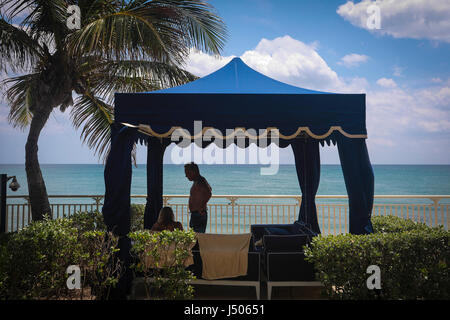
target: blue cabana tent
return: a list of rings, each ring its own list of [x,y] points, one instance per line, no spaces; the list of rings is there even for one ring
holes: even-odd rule
[[[145,228],[150,228],[155,223],[162,205],[163,183],[163,157],[165,149],[173,140],[172,134],[177,127],[188,130],[190,139],[202,147],[210,143],[196,139],[194,121],[202,121],[203,128],[215,128],[220,136],[214,142],[222,141],[226,129],[242,128],[244,132],[250,128],[257,129],[277,128],[279,134],[277,143],[281,148],[291,145],[294,154],[297,173],[302,194],[302,200],[298,219],[310,225],[313,230],[320,234],[315,203],[315,196],[319,185],[320,173],[319,145],[332,142],[337,145],[349,199],[349,218],[350,232],[354,234],[364,234],[373,232],[370,219],[372,210],[374,190],[374,178],[365,141],[367,137],[365,118],[365,94],[339,94],[309,90],[289,85],[270,78],[250,68],[239,58],[234,58],[224,67],[209,75],[187,84],[163,90],[139,93],[116,93],[114,121],[111,130],[111,147],[105,168],[105,184],[106,190],[103,211],[106,224],[120,236],[126,236],[130,229],[131,152],[134,142],[141,141],[147,145],[147,179],[148,195],[144,223]],[[260,139],[247,137],[245,147],[250,143],[259,143]],[[227,140],[224,148],[235,141],[235,137]]]

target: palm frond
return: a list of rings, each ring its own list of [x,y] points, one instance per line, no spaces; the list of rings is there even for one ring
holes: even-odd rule
[[[158,82],[159,87],[164,88],[176,86],[198,79],[198,77],[185,70],[173,65],[170,65],[155,61],[124,60],[120,61],[108,61],[99,63],[96,67],[100,70],[109,71],[115,74],[121,74],[133,77],[146,77]]]
[[[75,128],[78,129],[82,126],[81,138],[83,142],[87,144],[90,149],[94,149],[94,153],[105,162],[110,151],[110,126],[113,120],[113,113],[112,107],[108,105],[96,97],[89,93],[78,97],[71,111],[72,122]],[[134,142],[131,154],[133,164],[136,165],[136,154],[137,150],[136,145]]]
[[[9,21],[10,20],[11,20],[26,13],[27,13],[28,9],[29,11],[30,1],[7,0],[0,0],[0,9],[1,15],[7,17]]]
[[[113,108],[97,97],[88,92],[83,95],[78,97],[75,101],[70,114],[73,125],[77,129],[82,128],[80,137],[83,143],[86,143],[90,149],[94,149],[94,153],[100,157],[105,158],[108,152],[110,141],[110,125],[113,121]]]
[[[151,91],[179,85],[195,80],[195,76],[188,72],[175,66],[172,66],[158,62],[144,61],[127,60],[125,61],[106,61],[92,65],[91,72],[88,77],[91,89],[97,95],[104,99],[109,103],[113,103],[114,92],[140,92]]]
[[[129,93],[149,91],[157,90],[162,88],[158,86],[158,83],[150,79],[143,77],[132,77],[117,75],[99,75],[99,78],[90,77],[92,91],[98,96],[105,100],[107,103],[112,104],[114,100],[114,93],[118,92]]]
[[[172,0],[138,1],[124,1],[122,6],[117,6],[115,12],[108,12],[96,15],[91,12],[82,22],[82,28],[69,36],[68,46],[74,55],[91,54],[101,55],[107,59],[123,60],[127,59],[136,60],[148,60],[171,64],[181,64],[192,46],[196,48],[217,54],[223,46],[226,35],[226,29],[222,21],[211,11],[212,7],[203,1],[178,1]]]
[[[159,5],[170,8],[177,12],[180,18],[180,22],[183,28],[187,28],[188,36],[188,46],[213,54],[218,55],[223,48],[227,37],[227,30],[225,25],[221,18],[214,12],[214,8],[207,2],[200,0],[157,0],[150,3],[155,6],[159,6]]]
[[[20,14],[21,20],[19,26],[29,34],[34,39],[38,40],[46,49],[50,48],[52,52],[58,51],[62,51],[64,47],[66,35],[72,31],[68,29],[67,24],[68,15],[67,10],[68,6],[77,2],[74,0],[3,0],[10,5],[7,14],[10,19],[15,19]]]
[[[80,8],[82,15],[82,20],[86,22],[87,21],[93,21],[103,16],[117,12],[118,9],[122,8],[126,5],[125,1],[109,0],[99,0],[95,1],[89,0],[78,0],[77,4]]]
[[[25,75],[11,78],[4,80],[2,84],[10,87],[4,92],[10,107],[8,118],[9,123],[14,127],[22,129],[26,128],[30,124],[32,117],[31,109],[32,109],[34,93],[39,84],[39,73],[33,73]]]
[[[7,68],[14,72],[18,72],[26,69],[33,65],[38,61],[43,58],[45,52],[42,46],[25,31],[20,28],[13,25],[0,16],[0,59],[2,62],[0,65],[0,71],[8,71]]]
[[[121,11],[98,17],[94,20],[86,23],[81,29],[72,33],[69,37],[68,45],[73,55],[77,55],[92,54],[101,55],[106,59],[114,59],[119,60],[128,58],[137,59],[153,58],[160,61],[166,61],[170,60],[170,54],[178,55],[177,49],[182,49],[182,47],[171,48],[172,52],[169,52],[167,47],[156,32],[151,22],[146,19],[142,12],[124,11]]]

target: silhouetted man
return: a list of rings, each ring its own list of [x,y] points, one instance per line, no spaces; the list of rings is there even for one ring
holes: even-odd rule
[[[207,203],[212,195],[212,190],[209,184],[205,178],[200,175],[198,165],[192,162],[185,165],[185,174],[188,180],[194,182],[190,190],[189,203],[189,210],[191,214],[189,226],[197,233],[205,233],[207,224]]]

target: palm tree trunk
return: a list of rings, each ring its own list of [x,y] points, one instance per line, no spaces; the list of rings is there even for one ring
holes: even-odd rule
[[[38,140],[41,132],[51,113],[52,108],[43,108],[34,113],[32,119],[28,136],[25,148],[25,163],[30,201],[33,221],[42,220],[45,214],[49,214],[51,217],[51,210],[44,180],[42,175],[38,158]]]

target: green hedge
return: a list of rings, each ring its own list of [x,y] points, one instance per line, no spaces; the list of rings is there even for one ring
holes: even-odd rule
[[[79,212],[67,218],[49,219],[33,222],[28,226],[17,232],[0,235],[0,299],[102,299],[107,298],[111,287],[116,285],[122,271],[119,261],[113,258],[118,250],[118,238],[107,232],[101,212]],[[193,279],[193,274],[185,269],[183,263],[190,255],[190,249],[195,243],[195,233],[177,230],[172,232],[166,231],[155,233],[143,229],[144,205],[132,205],[132,231],[129,235],[133,242],[132,254],[137,258],[134,269],[148,278],[153,276],[157,281],[151,285],[152,298],[165,299],[187,299],[193,297],[193,289],[186,280]],[[81,287],[88,290],[68,290],[66,268],[71,265],[78,265],[81,270]],[[140,262],[150,256],[156,265],[162,262],[164,256],[160,253],[171,248],[174,249],[174,260],[168,265],[154,269],[147,268]]]
[[[374,217],[372,221],[374,226],[375,233],[368,235],[353,235],[349,234],[335,236],[315,237],[309,247],[305,247],[305,251],[308,261],[314,263],[319,280],[324,284],[327,296],[332,299],[450,299],[450,232],[441,228],[431,228],[425,225],[394,217]],[[381,271],[381,290],[368,290],[367,285],[367,280],[371,274],[366,272],[369,265],[377,265]]]
[[[103,216],[101,212],[97,211],[89,212],[83,212],[81,211],[74,214],[69,218],[73,226],[73,227],[77,228],[78,232],[81,233],[89,231],[94,231],[98,230],[105,231],[107,230],[106,224],[104,222]]]
[[[98,298],[107,296],[109,287],[116,284],[120,271],[120,265],[112,260],[113,255],[117,252],[117,238],[106,232],[99,212],[86,213],[80,212],[69,218],[52,219],[46,218],[41,221],[34,222],[20,231],[3,236],[0,242],[0,299],[63,299]],[[78,265],[82,272],[82,287],[90,290],[69,290],[66,284],[68,276],[65,271],[69,265]]]
[[[144,219],[145,205],[143,204],[131,204],[130,211],[130,231],[133,232],[137,231],[144,230]]]
[[[196,242],[195,234],[192,230],[186,231],[176,230],[172,231],[152,232],[148,230],[130,232],[129,236],[132,241],[132,254],[135,258],[135,262],[132,266],[138,276],[143,277],[146,294],[148,299],[192,299],[194,291],[189,281],[195,279],[193,273],[185,268],[193,261],[191,250]],[[154,282],[149,282],[151,278]]]
[[[421,231],[426,232],[432,230],[432,228],[428,227],[425,223],[418,223],[413,221],[409,219],[403,219],[398,217],[392,216],[376,216],[371,218],[375,234],[376,233],[394,233],[412,231]]]

